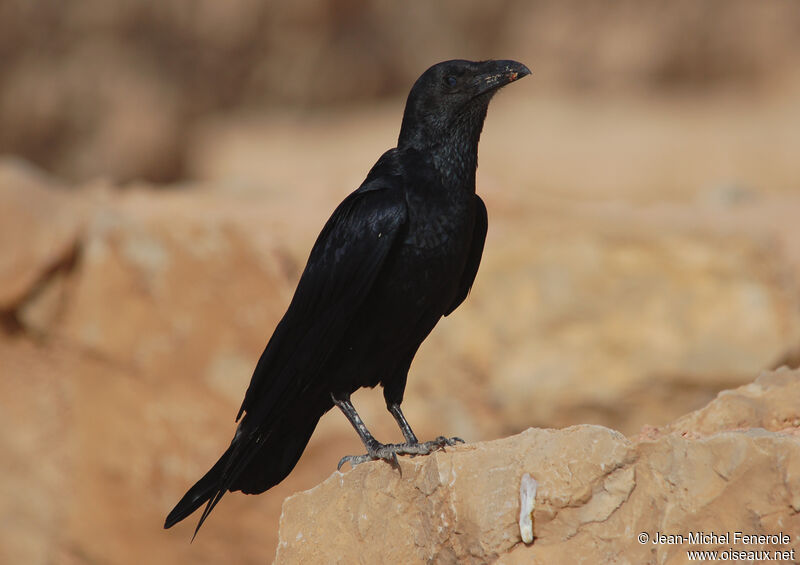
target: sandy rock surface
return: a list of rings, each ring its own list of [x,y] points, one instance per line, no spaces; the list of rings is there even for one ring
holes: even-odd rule
[[[714,402],[664,428],[632,440],[601,426],[576,426],[558,430],[532,428],[513,437],[459,447],[421,459],[403,460],[399,473],[382,462],[364,464],[347,473],[336,473],[311,490],[291,496],[284,503],[276,563],[371,563],[382,560],[406,563],[686,563],[688,550],[791,551],[800,533],[800,444],[798,431],[800,371],[783,370],[761,375],[754,383],[720,394]],[[520,483],[525,472],[539,485],[531,511],[534,543],[522,544],[520,529]],[[693,532],[729,534],[730,542],[655,544],[658,534],[687,536]],[[756,535],[787,534],[791,543],[736,543],[733,531]],[[778,420],[766,429],[762,414],[775,414]]]

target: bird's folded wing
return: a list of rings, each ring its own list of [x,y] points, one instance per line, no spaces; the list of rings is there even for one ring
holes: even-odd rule
[[[445,317],[450,315],[467,297],[475,280],[481,260],[483,250],[488,227],[488,218],[486,208],[481,198],[475,194],[475,220],[470,248],[468,258],[461,276],[458,293],[454,300],[444,313]]]
[[[289,307],[276,329],[257,365],[237,419],[246,411],[249,419],[262,424],[278,414],[281,404],[303,392],[320,377],[319,373],[375,281],[407,217],[407,211],[401,181],[392,175],[372,176],[338,206],[318,237]]]

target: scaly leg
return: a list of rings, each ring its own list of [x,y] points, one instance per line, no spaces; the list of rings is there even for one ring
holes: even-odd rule
[[[393,403],[386,406],[395,419],[399,426],[406,440],[406,444],[393,444],[397,447],[403,450],[396,453],[415,455],[426,455],[433,451],[444,448],[446,446],[454,446],[459,443],[464,443],[464,440],[458,437],[447,438],[442,435],[433,440],[423,443],[419,443],[417,438],[405,417],[398,403]]]
[[[395,419],[401,430],[408,444],[417,444],[418,440],[416,436],[413,432],[410,426],[401,410],[399,403],[393,403],[386,406]]]
[[[334,394],[330,394],[334,404],[343,412],[359,435],[367,450],[366,454],[358,456],[344,456],[339,463],[336,469],[340,469],[344,464],[349,462],[353,467],[363,462],[380,459],[384,460],[394,467],[399,469],[397,455],[426,455],[447,446],[451,446],[464,442],[459,438],[446,438],[441,436],[432,441],[419,443],[417,439],[397,404],[390,405],[389,409],[397,421],[406,440],[406,443],[398,444],[383,444],[377,441],[368,430],[353,406],[348,395],[338,399]]]

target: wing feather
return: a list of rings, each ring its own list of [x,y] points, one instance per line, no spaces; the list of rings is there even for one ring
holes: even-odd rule
[[[260,421],[271,416],[278,404],[295,394],[299,394],[319,378],[319,373],[375,281],[407,218],[405,199],[401,187],[389,177],[381,176],[364,184],[339,205],[319,235],[286,313],[278,325],[258,363],[237,418],[245,412]]]
[[[476,202],[475,211],[475,222],[473,230],[472,240],[468,258],[462,273],[458,294],[443,315],[447,316],[450,314],[467,298],[476,277],[482,256],[485,240],[488,228],[488,217],[485,205],[479,196],[475,195]]]

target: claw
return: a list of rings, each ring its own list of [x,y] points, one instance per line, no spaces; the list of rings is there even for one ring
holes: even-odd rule
[[[394,451],[390,451],[390,455],[389,458],[384,457],[380,457],[383,459],[388,462],[391,466],[393,468],[398,470],[399,472],[400,468],[399,461],[398,462],[397,453]]]
[[[447,438],[443,436],[438,436],[434,441],[441,444],[443,445],[452,446],[450,447],[465,443],[465,441],[459,437],[455,437]]]
[[[442,450],[447,446],[455,446],[461,443],[465,443],[463,439],[456,437],[448,438],[440,436],[431,441],[419,443],[383,444],[371,445],[367,453],[362,455],[356,456],[349,455],[342,458],[337,466],[337,470],[341,470],[342,466],[346,463],[350,463],[352,468],[366,461],[383,460],[399,471],[401,471],[397,455],[408,455],[412,457],[423,455],[427,455],[438,450]]]
[[[349,463],[353,469],[358,465],[364,462],[374,460],[369,454],[363,454],[365,455],[355,456],[350,455],[342,457],[337,466],[337,471],[341,470],[345,463]]]

